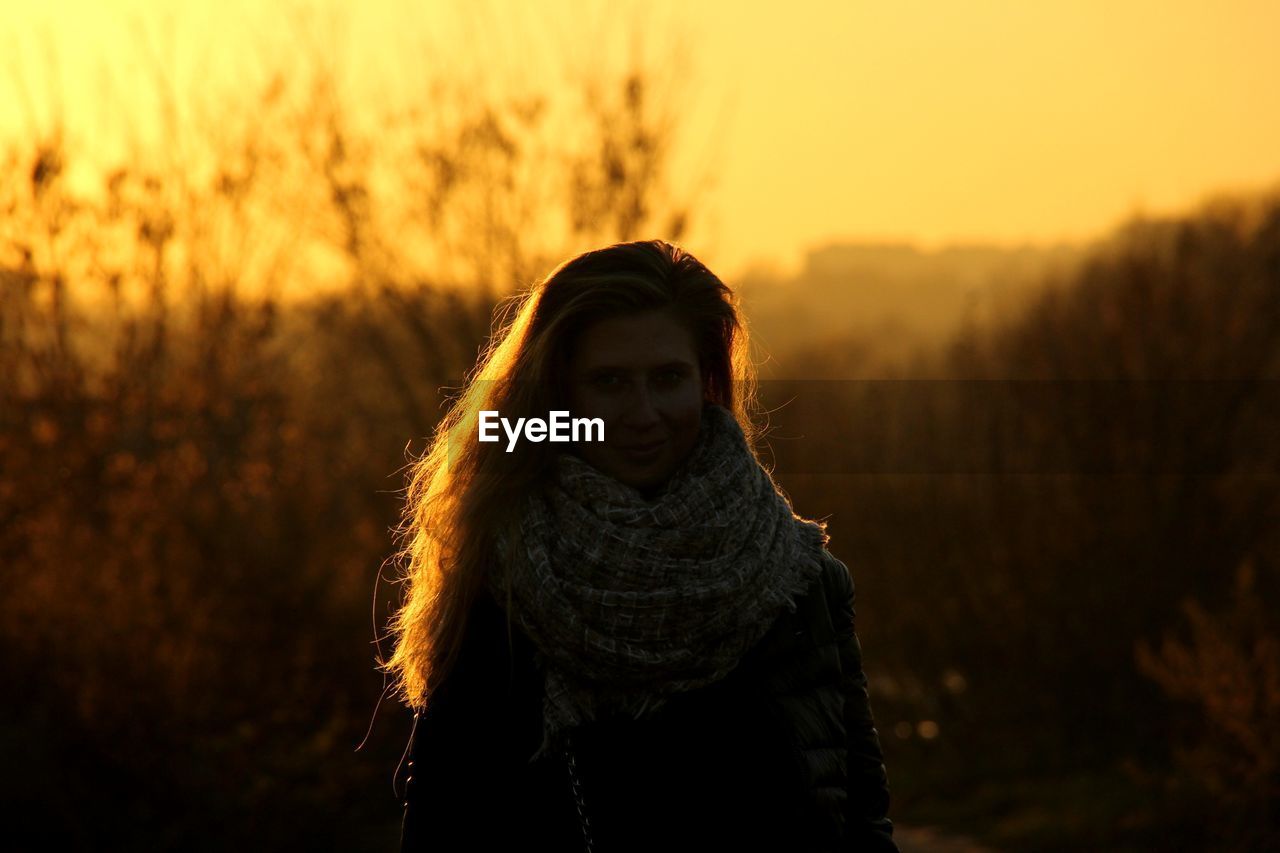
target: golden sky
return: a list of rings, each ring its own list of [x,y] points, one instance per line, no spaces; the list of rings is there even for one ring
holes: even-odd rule
[[[139,44],[153,44],[156,57],[188,83],[262,63],[256,46],[288,42],[291,14],[344,20],[335,30],[345,63],[376,87],[396,77],[400,57],[431,50],[491,87],[553,74],[556,67],[620,61],[637,26],[652,56],[685,58],[669,72],[685,112],[678,174],[685,179],[708,172],[714,181],[693,250],[710,263],[733,272],[758,259],[789,267],[810,246],[837,239],[904,239],[930,246],[952,241],[1045,242],[1098,236],[1135,212],[1164,213],[1186,208],[1213,191],[1256,188],[1280,181],[1280,2],[1083,0],[1031,2],[997,0],[864,2],[589,2],[569,0],[462,2],[391,0],[261,3],[238,0],[66,0],[36,4],[5,1],[0,46],[7,58],[0,83],[0,130],[22,133],[49,120],[56,102],[71,128],[90,140],[112,121],[108,106],[135,89],[148,64]]]

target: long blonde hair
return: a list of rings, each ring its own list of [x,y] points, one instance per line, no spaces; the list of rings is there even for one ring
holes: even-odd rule
[[[620,243],[575,257],[502,307],[500,317],[515,305],[514,318],[491,339],[459,396],[437,427],[428,451],[413,463],[397,540],[406,543],[394,556],[407,592],[389,627],[396,642],[393,655],[382,664],[404,702],[422,709],[453,667],[465,633],[468,614],[495,556],[492,547],[499,530],[518,546],[518,513],[527,494],[549,473],[556,451],[545,443],[520,442],[510,454],[499,444],[478,442],[479,411],[496,409],[504,418],[543,417],[551,410],[567,408],[567,368],[575,340],[589,325],[605,317],[653,309],[667,310],[690,329],[700,361],[706,399],[733,412],[753,447],[757,376],[748,351],[747,331],[733,292],[693,256],[665,241]]]

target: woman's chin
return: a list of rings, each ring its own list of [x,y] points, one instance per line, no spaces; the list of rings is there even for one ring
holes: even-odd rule
[[[638,491],[647,498],[661,490],[669,478],[665,469],[655,466],[651,470],[615,469],[614,478]]]

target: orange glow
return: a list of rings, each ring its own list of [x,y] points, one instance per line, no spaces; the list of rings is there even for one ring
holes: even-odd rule
[[[727,2],[587,4],[573,0],[546,0],[535,5],[381,2],[361,3],[359,20],[339,2],[298,3],[301,14],[335,37],[335,58],[368,101],[399,97],[412,82],[402,73],[425,55],[439,57],[438,69],[469,76],[491,90],[523,80],[559,80],[558,68],[615,62],[629,53],[637,25],[648,53],[659,58],[684,51],[684,66],[671,68],[672,88],[686,109],[676,168],[692,181],[712,169],[702,225],[692,238],[709,264],[732,273],[755,259],[790,265],[805,249],[833,238],[904,239],[934,245],[951,241],[1042,242],[1098,236],[1134,212],[1163,213],[1186,208],[1213,191],[1254,188],[1280,178],[1280,111],[1272,83],[1280,77],[1280,55],[1271,44],[1280,28],[1280,5],[1266,2],[1006,2],[804,3],[778,8]],[[277,54],[297,48],[296,17],[272,3],[65,0],[9,7],[0,46],[10,58],[0,99],[0,131],[26,133],[62,119],[105,158],[136,116],[153,109],[153,89],[143,84],[157,63],[175,70],[176,92],[261,71],[264,45]]]

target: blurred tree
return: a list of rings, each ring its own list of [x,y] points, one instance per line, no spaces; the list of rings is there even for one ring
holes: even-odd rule
[[[1274,611],[1264,605],[1255,586],[1255,564],[1247,559],[1237,570],[1231,605],[1220,614],[1210,614],[1191,597],[1182,606],[1191,632],[1186,642],[1167,634],[1157,651],[1144,641],[1136,649],[1140,671],[1157,681],[1172,697],[1193,704],[1199,712],[1192,726],[1178,733],[1177,755],[1179,772],[1174,780],[1180,800],[1209,827],[1223,849],[1250,850],[1275,849],[1280,843],[1280,687],[1280,637]]]
[[[62,133],[8,145],[0,185],[0,550],[6,589],[0,600],[0,668],[23,696],[0,711],[1,792],[17,817],[9,831],[84,850],[108,846],[214,849],[330,845],[383,848],[399,817],[387,781],[408,732],[383,726],[364,755],[353,758],[381,686],[369,640],[392,601],[369,601],[398,516],[396,473],[407,447],[433,430],[445,387],[464,376],[488,333],[497,300],[585,245],[653,232],[687,220],[687,207],[661,181],[676,125],[658,121],[646,67],[592,81],[584,108],[562,107],[555,127],[546,116],[571,90],[490,102],[444,84],[424,95],[419,109],[362,120],[345,96],[339,67],[316,59],[302,75],[283,67],[258,87],[210,102],[161,97],[168,145],[160,152],[138,149],[89,192],[64,178],[80,154]],[[620,157],[629,165],[596,193],[583,191],[581,175],[614,173],[595,158]]]

